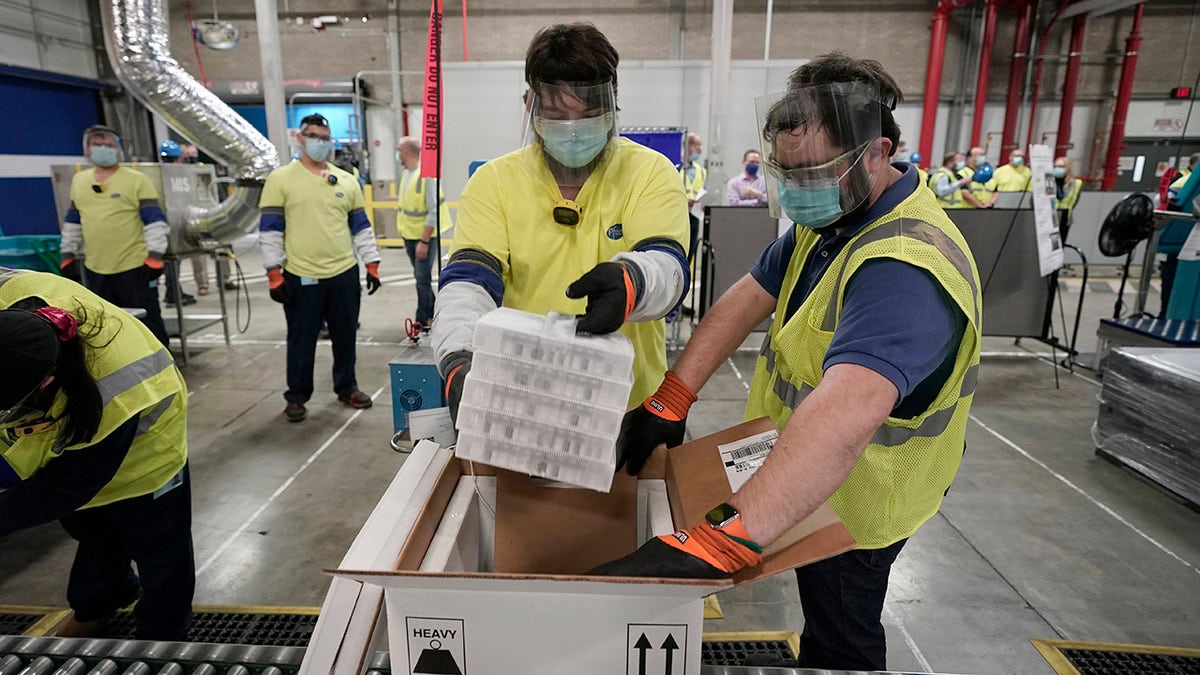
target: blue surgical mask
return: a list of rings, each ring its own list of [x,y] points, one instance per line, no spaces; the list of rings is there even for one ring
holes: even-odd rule
[[[118,163],[118,156],[115,148],[107,146],[91,146],[89,153],[89,158],[95,165],[106,168],[113,166]]]
[[[747,175],[752,177],[756,176],[759,170],[760,165],[755,163],[749,163],[745,165],[745,171]]]
[[[579,168],[586,165],[598,156],[607,144],[612,126],[612,118],[609,113],[595,117],[576,120],[549,120],[542,118],[536,119],[536,129],[541,138],[546,152],[564,166],[571,168]]]
[[[692,153],[688,155],[688,163],[695,163],[700,159],[701,153],[697,151]]]
[[[962,160],[960,160],[956,162],[955,166],[956,170],[960,170],[960,171],[966,167],[966,162]]]
[[[1024,161],[1023,157],[1013,157],[1009,162],[1014,166],[1019,167],[1023,165]]]
[[[1067,170],[1066,167],[1059,166],[1055,166],[1053,169],[1053,175],[1057,178],[1065,178],[1067,174]]]
[[[817,181],[810,181],[810,185],[802,187],[780,184],[779,189],[779,202],[785,214],[798,225],[814,229],[830,224],[842,215],[839,182],[836,178]]]
[[[308,138],[310,139],[306,139],[304,150],[306,155],[315,162],[324,162],[331,154],[333,147],[332,141],[328,141]]]

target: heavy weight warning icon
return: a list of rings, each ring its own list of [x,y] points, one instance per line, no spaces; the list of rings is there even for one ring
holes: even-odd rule
[[[411,675],[466,675],[464,632],[464,623],[463,619],[419,617],[406,617],[409,671]]]
[[[628,624],[627,637],[627,675],[683,675],[686,671],[685,650],[687,642],[687,624]]]

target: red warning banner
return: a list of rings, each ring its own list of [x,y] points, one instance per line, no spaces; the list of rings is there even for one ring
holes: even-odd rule
[[[425,82],[423,102],[422,149],[420,170],[422,178],[438,178],[440,151],[441,123],[441,68],[442,0],[432,0],[429,27],[425,68]]]

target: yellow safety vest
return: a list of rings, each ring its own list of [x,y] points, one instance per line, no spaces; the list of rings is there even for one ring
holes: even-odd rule
[[[781,430],[802,400],[822,383],[824,358],[838,325],[846,285],[862,265],[874,259],[889,258],[903,261],[929,272],[969,320],[956,356],[953,372],[929,408],[913,419],[888,418],[872,438],[847,478],[828,500],[863,549],[882,548],[911,535],[937,511],[963,457],[965,431],[980,362],[981,326],[980,282],[973,258],[964,238],[927,191],[918,189],[889,213],[870,224],[848,242],[793,316],[784,323],[790,295],[819,236],[811,230],[797,227],[795,248],[785,277],[774,318],[758,358],[745,414],[746,420],[768,415]]]
[[[973,196],[983,204],[989,204],[993,197],[995,191],[996,185],[994,178],[986,183],[980,183],[973,180],[969,185],[969,190]],[[974,177],[975,170],[969,167],[963,170],[967,172],[969,176]]]
[[[699,193],[705,186],[706,182],[707,172],[705,168],[697,162],[694,162],[689,165],[694,169],[693,178],[689,181],[687,177],[687,170],[690,166],[685,164],[679,170],[680,175],[683,180],[685,193],[689,201],[693,201],[698,198]]]
[[[969,208],[969,205],[964,203],[961,194],[961,189],[957,189],[945,196],[937,197],[936,188],[936,184],[937,178],[941,175],[946,175],[952,183],[958,181],[959,178],[956,173],[943,166],[930,175],[927,184],[930,192],[934,195],[936,203],[944,209],[948,209]]]
[[[1180,169],[1178,172],[1178,177],[1169,185],[1169,189],[1178,190],[1182,188],[1190,177],[1191,171],[1187,169]]]
[[[21,300],[35,296],[51,305],[88,319],[82,330],[94,330],[99,323],[99,333],[89,339],[87,358],[89,368],[98,386],[104,406],[99,430],[88,443],[58,448],[53,447],[60,431],[58,423],[39,433],[14,438],[0,429],[0,454],[23,481],[63,453],[84,452],[135,416],[140,418],[137,434],[118,472],[83,509],[153,493],[167,484],[185,465],[187,458],[187,388],[168,351],[139,320],[83,288],[56,275],[0,268],[0,308],[9,308]],[[50,409],[51,417],[62,416],[67,398],[60,391]]]
[[[1058,201],[1057,208],[1068,210],[1068,216],[1075,206],[1082,190],[1083,181],[1078,178],[1073,178],[1066,190],[1062,199]]]
[[[401,238],[411,240],[418,240],[423,238],[428,215],[425,190],[426,180],[420,177],[419,170],[405,170],[401,177],[401,191],[399,208],[397,212],[397,231]],[[439,213],[442,231],[448,230],[452,225],[448,208],[445,203],[444,195],[439,187]],[[432,236],[438,236],[436,230]]]

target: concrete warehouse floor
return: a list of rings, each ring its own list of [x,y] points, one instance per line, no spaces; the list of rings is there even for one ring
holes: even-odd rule
[[[890,644],[889,666],[895,670],[979,673],[1051,673],[1027,640],[1040,637],[1200,647],[1200,516],[1131,474],[1095,456],[1090,434],[1101,386],[1091,371],[1061,372],[1057,389],[1048,350],[1034,341],[990,338],[986,343],[964,464],[943,508],[908,544],[895,567],[884,617]],[[256,250],[242,256],[254,309],[249,329],[226,348],[217,325],[192,335],[192,359],[183,370],[190,389],[190,440],[197,577],[196,604],[320,605],[329,581],[319,570],[336,564],[405,457],[387,447],[392,428],[387,362],[404,349],[403,319],[416,307],[410,267],[402,250],[384,250],[385,288],[363,301],[357,372],[361,388],[375,398],[376,407],[360,412],[342,406],[330,391],[328,342],[318,345],[315,394],[304,424],[288,424],[281,418],[286,331],[281,310],[269,300]],[[75,546],[56,523],[7,536],[0,547],[0,604],[65,606],[66,579]],[[726,618],[707,622],[706,630],[800,630],[802,617],[791,573],[719,596]],[[752,336],[752,349],[737,353],[705,388],[690,417],[689,434],[701,436],[739,421],[758,343]],[[1090,350],[1099,316],[1111,315],[1116,280],[1090,282],[1080,343]],[[1069,279],[1064,297],[1071,320],[1080,283]],[[216,311],[215,294],[188,309],[189,313]],[[189,270],[184,272],[184,288],[194,292]]]

